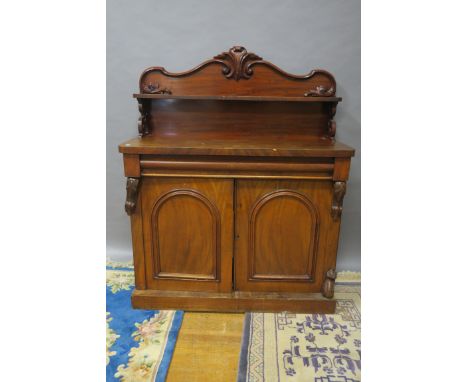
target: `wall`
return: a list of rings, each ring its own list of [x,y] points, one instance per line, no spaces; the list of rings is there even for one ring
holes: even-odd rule
[[[336,117],[337,125],[337,139],[357,148],[356,156],[352,162],[350,178],[344,203],[338,263],[338,270],[360,270],[360,2],[356,0],[303,0],[274,2],[265,0],[247,1],[224,1],[217,0],[199,1],[112,0],[107,3],[107,255],[116,260],[131,259],[131,241],[129,220],[124,211],[125,179],[123,175],[122,158],[117,149],[118,144],[137,135],[138,105],[131,95],[137,91],[138,79],[143,69],[150,66],[162,66],[171,71],[184,71],[217,54],[227,50],[234,45],[241,45],[291,73],[304,74],[315,68],[323,68],[333,73],[337,81],[337,95],[343,97],[343,102],[339,104]]]

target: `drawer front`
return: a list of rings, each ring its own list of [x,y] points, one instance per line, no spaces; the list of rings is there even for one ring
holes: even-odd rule
[[[260,179],[311,179],[332,180],[334,171],[334,158],[304,158],[260,157],[198,156],[194,157],[182,156],[152,155],[142,155],[140,159],[141,173],[147,177],[179,177],[202,178],[215,178]]]
[[[233,186],[233,180],[154,178],[143,178],[141,190],[142,204],[142,217],[145,263],[146,286],[148,289],[210,291],[226,292],[231,290],[232,286]]]
[[[319,292],[327,269],[335,267],[339,222],[334,222],[330,215],[332,199],[332,182],[307,180],[294,181],[286,180],[238,180],[236,184],[235,229],[235,289],[241,291],[296,292]]]

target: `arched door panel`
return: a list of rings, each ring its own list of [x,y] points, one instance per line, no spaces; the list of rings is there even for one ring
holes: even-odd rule
[[[145,254],[147,287],[151,289],[231,291],[232,273],[233,190],[232,181],[225,180],[150,178],[143,181],[144,191],[142,200],[143,210],[143,227]]]
[[[329,262],[333,260],[327,242],[327,228],[330,223],[329,207],[331,202],[331,182],[303,180],[299,181],[281,180],[239,180],[236,187],[235,278],[235,289],[244,291],[320,292],[324,271]]]

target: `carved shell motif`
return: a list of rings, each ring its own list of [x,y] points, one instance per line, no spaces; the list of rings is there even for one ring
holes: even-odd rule
[[[237,82],[241,79],[249,79],[253,73],[252,64],[263,59],[254,53],[250,53],[243,47],[239,46],[235,46],[227,52],[224,52],[214,57],[214,61],[221,63],[224,66],[223,73],[227,79],[235,79]]]

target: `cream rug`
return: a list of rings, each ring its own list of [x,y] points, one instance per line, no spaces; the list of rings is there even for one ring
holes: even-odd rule
[[[339,274],[335,291],[337,302],[337,310],[335,315],[278,313],[250,313],[246,314],[238,374],[238,382],[266,381],[271,382],[279,381],[336,382],[360,382],[361,362],[361,346],[360,329],[361,325],[360,302],[360,275],[349,272]]]

